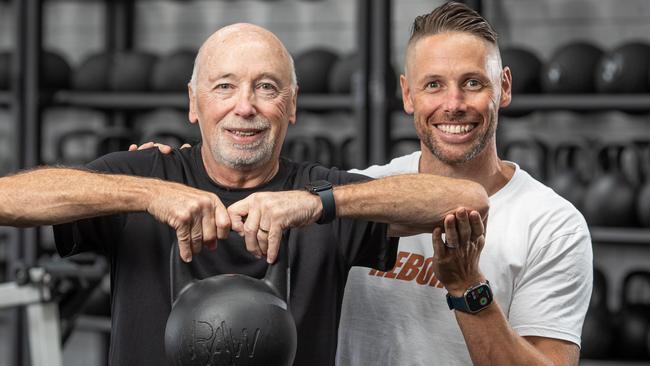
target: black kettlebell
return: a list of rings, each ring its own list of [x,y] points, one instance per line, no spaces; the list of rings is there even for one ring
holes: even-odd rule
[[[170,256],[171,289],[173,306],[167,321],[165,333],[165,348],[166,356],[170,364],[178,366],[207,365],[218,366],[235,365],[242,366],[263,365],[286,366],[292,365],[297,347],[297,333],[295,323],[287,303],[287,275],[288,259],[286,233],[276,262],[268,267],[265,277],[260,280],[245,275],[235,274],[218,275],[201,280],[192,280],[189,271],[189,265],[180,260],[177,243],[172,244],[172,252]]]
[[[194,62],[197,52],[193,50],[178,50],[160,59],[156,64],[153,70],[151,84],[153,90],[163,92],[187,92],[188,88],[187,86],[190,81],[194,65]]]
[[[542,181],[546,178],[547,168],[547,149],[546,145],[536,138],[529,138],[527,139],[515,139],[507,142],[504,148],[504,155],[506,159],[515,162],[524,170],[537,179]]]
[[[610,356],[614,338],[612,315],[607,306],[608,292],[606,278],[603,272],[597,268],[593,269],[593,288],[588,311],[585,318],[582,330],[581,357],[592,359],[602,359]]]
[[[627,274],[623,281],[622,294],[622,304],[619,317],[618,348],[620,357],[628,359],[647,360],[650,356],[647,349],[646,340],[647,335],[650,328],[650,272],[643,270],[636,270]]]
[[[595,93],[595,86],[594,75],[597,64],[603,54],[602,50],[594,44],[581,41],[568,43],[557,49],[543,68],[542,75],[542,87],[545,92],[550,93]]]
[[[648,91],[649,72],[648,67],[650,64],[650,44],[635,41],[623,44],[605,53],[599,61],[596,71],[596,86],[598,91],[602,93],[644,93]]]
[[[581,155],[583,158],[587,150],[585,146],[578,142],[570,142],[560,144],[554,148],[553,164],[554,172],[551,178],[549,179],[548,184],[553,190],[573,204],[578,210],[582,209],[586,186],[577,168],[577,162]]]
[[[641,170],[645,181],[644,185],[640,189],[637,198],[637,212],[640,224],[645,227],[650,227],[650,144],[641,149]]]
[[[584,199],[583,212],[590,226],[605,226],[624,227],[637,226],[636,203],[636,188],[622,172],[620,164],[622,155],[626,147],[625,145],[609,145],[604,147],[598,152],[597,157],[600,163],[600,175],[588,186]]]
[[[324,48],[314,48],[306,51],[298,55],[295,60],[295,71],[297,75],[299,88],[301,93],[312,94],[310,93],[321,94],[325,94],[329,92],[328,83],[328,76],[333,66],[340,57],[334,51]]]

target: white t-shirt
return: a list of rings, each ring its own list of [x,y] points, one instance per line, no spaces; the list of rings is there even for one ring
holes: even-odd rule
[[[592,283],[592,252],[590,235],[584,218],[570,203],[536,180],[513,163],[516,170],[511,180],[500,190],[490,197],[490,208],[485,245],[480,258],[480,269],[490,282],[494,295],[513,329],[521,336],[539,336],[566,340],[579,345],[582,326],[590,298]],[[340,320],[337,365],[343,366],[352,365],[470,365],[471,361],[465,342],[453,312],[449,310],[445,296],[447,292],[437,280],[431,266],[433,251],[431,233],[400,239],[396,268],[389,272],[381,272],[362,267],[353,267],[347,281]],[[420,152],[393,159],[389,164],[355,172],[374,177],[418,172]]]

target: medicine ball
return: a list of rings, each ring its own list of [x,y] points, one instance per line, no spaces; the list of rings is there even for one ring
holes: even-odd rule
[[[82,63],[76,69],[73,76],[72,87],[77,90],[90,91],[105,91],[109,89],[108,84],[109,75],[112,63],[112,56],[108,53],[98,53],[91,55],[82,61]]]
[[[552,93],[592,93],[596,91],[594,79],[595,70],[604,52],[598,47],[592,44],[585,42],[569,43],[557,49],[543,68],[542,77],[542,87],[545,92]]]
[[[11,58],[9,52],[4,51],[0,53],[0,90],[5,90],[9,89],[11,68]]]
[[[152,90],[156,91],[171,92],[186,92],[188,82],[190,81],[194,65],[194,62],[197,52],[192,50],[178,50],[160,59],[156,64],[154,68],[151,82]]]
[[[602,93],[644,93],[648,91],[649,74],[648,70],[650,63],[650,45],[642,42],[630,42],[622,45],[604,54],[598,64],[596,72],[596,86],[598,91]]]
[[[158,57],[151,54],[143,52],[121,52],[114,55],[109,78],[109,84],[110,90],[117,91],[123,91],[140,92],[150,90],[150,83],[152,71]]]
[[[49,51],[42,51],[39,67],[40,67],[41,86],[48,89],[66,89],[70,86],[71,68],[65,59],[59,54]]]
[[[359,54],[353,53],[343,57],[336,62],[331,71],[329,77],[329,88],[331,93],[347,94],[351,93],[353,80],[354,76],[361,70],[361,60]],[[388,90],[395,91],[397,90],[397,84],[398,76],[391,64],[388,74],[386,75],[386,79]]]
[[[501,50],[502,65],[510,68],[512,76],[512,94],[519,94],[538,93],[541,91],[540,84],[540,72],[542,67],[542,63],[537,55],[530,50],[518,47],[508,47]]]
[[[323,94],[329,92],[328,83],[328,76],[332,67],[339,58],[337,54],[330,50],[322,48],[315,48],[302,53],[295,59],[295,67],[298,80],[299,90],[303,93],[310,93]]]

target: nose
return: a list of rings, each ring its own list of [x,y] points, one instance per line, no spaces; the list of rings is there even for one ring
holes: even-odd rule
[[[243,88],[238,95],[236,104],[234,109],[234,113],[238,116],[242,118],[248,118],[252,117],[257,114],[254,104],[254,96],[252,92],[247,88]]]
[[[447,91],[445,95],[445,100],[444,104],[445,112],[453,114],[465,112],[467,107],[466,103],[465,96],[462,89],[456,86],[451,86]]]

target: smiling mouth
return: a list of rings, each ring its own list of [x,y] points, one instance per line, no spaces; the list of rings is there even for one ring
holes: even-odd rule
[[[478,124],[439,124],[435,125],[435,127],[445,133],[450,134],[465,134],[473,130]]]
[[[228,132],[236,136],[245,137],[247,137],[254,136],[263,132],[263,130],[237,130],[227,129]]]

